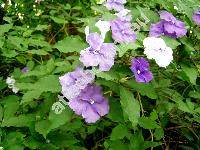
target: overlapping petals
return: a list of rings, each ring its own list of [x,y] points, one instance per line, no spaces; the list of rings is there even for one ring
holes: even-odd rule
[[[112,10],[119,11],[123,9],[124,9],[124,5],[126,2],[126,0],[107,0],[106,4],[105,2],[105,6],[106,6],[108,10]]]
[[[200,10],[199,10],[195,12],[194,13],[192,17],[193,21],[198,25],[200,25]]]
[[[170,13],[166,11],[164,11],[160,13],[160,15],[161,21],[155,24],[152,24],[150,28],[150,36],[157,37],[161,36],[162,35],[171,36],[169,37],[177,38],[181,37],[185,35],[186,35],[187,31],[187,29],[185,27],[185,23],[177,19]]]
[[[128,43],[135,42],[136,38],[136,34],[134,32],[131,28],[131,22],[130,24],[131,18],[131,16],[129,15],[125,16],[122,16],[112,21],[111,22],[112,38],[116,41],[114,42],[121,43]]]
[[[114,58],[116,54],[116,49],[113,43],[103,43],[103,39],[102,36],[97,33],[92,33],[88,35],[87,39],[87,43],[91,46],[86,49],[81,51],[80,56],[80,60],[86,67],[93,66],[99,66],[99,70],[104,71],[109,71],[110,69],[114,64]]]
[[[91,72],[87,70],[83,70],[82,68],[77,68],[75,71],[71,72],[68,73],[60,77],[59,76],[60,83],[62,87],[62,93],[66,98],[70,100],[76,97],[80,94],[81,90],[85,88],[89,83],[92,83],[95,77],[94,76]]]
[[[75,98],[69,101],[69,106],[76,114],[80,115],[84,118],[87,123],[95,123],[101,117],[109,113],[109,107],[107,99],[103,97],[102,92],[100,87],[95,85],[89,85],[84,89],[82,90],[78,97]]]
[[[159,66],[162,67],[166,67],[170,64],[173,59],[173,52],[171,48],[166,45],[163,39],[159,38],[152,37],[148,37],[144,39],[143,44],[145,49],[144,54],[146,54],[148,59],[154,59]]]
[[[132,60],[132,64],[130,68],[131,70],[134,74],[136,81],[137,82],[141,82],[146,83],[150,82],[153,78],[153,76],[150,70],[149,69],[149,65],[148,61],[147,61],[142,57],[138,58],[133,58]]]

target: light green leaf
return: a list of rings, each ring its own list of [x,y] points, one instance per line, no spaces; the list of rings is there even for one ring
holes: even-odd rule
[[[138,47],[142,47],[137,43],[128,43],[130,44],[126,43],[122,43],[122,44],[117,45],[117,50],[119,54],[119,57],[121,57],[129,50],[137,49]]]
[[[20,115],[16,117],[12,117],[5,119],[3,119],[1,126],[4,127],[11,127],[9,126],[18,127],[29,127],[32,123],[33,122],[35,121],[35,116],[32,114],[28,115]]]
[[[29,91],[24,94],[22,98],[21,104],[30,102],[34,100],[34,99],[38,99],[41,94],[42,94],[42,91],[38,90],[31,90],[33,91]]]
[[[144,128],[145,129],[152,129],[159,128],[159,126],[156,122],[155,120],[151,120],[150,118],[146,117],[141,117],[140,119],[139,117],[139,122],[138,122],[140,126]]]
[[[67,37],[64,39],[60,41],[54,45],[54,48],[57,48],[60,52],[64,53],[75,52],[79,52],[87,47],[87,43],[86,45],[79,36],[70,36],[72,37]]]
[[[180,43],[176,40],[176,39],[165,36],[162,36],[162,38],[165,42],[167,46],[173,49],[175,49],[180,45],[182,44]]]
[[[35,126],[35,130],[39,133],[41,134],[46,138],[47,135],[50,131],[51,122],[48,120],[41,120],[43,121],[36,122]]]
[[[123,139],[124,137],[128,135],[128,131],[127,127],[121,124],[118,125],[114,128],[113,128],[110,139],[113,140]]]
[[[122,107],[122,108],[124,112],[128,117],[134,128],[138,123],[138,120],[140,116],[140,106],[137,100],[136,100],[131,92],[125,88],[121,86],[120,89],[120,96],[121,100],[120,100]]]
[[[51,109],[49,116],[49,120],[51,123],[50,130],[60,127],[62,125],[63,125],[71,120],[72,114],[73,114],[72,111],[70,111],[68,107],[64,107],[66,108],[63,110],[61,114],[57,114],[53,111]]]
[[[135,81],[131,80],[127,82],[128,86],[129,86],[133,89],[140,92],[142,96],[143,95],[146,96],[152,99],[156,99],[157,97],[156,91],[155,90],[152,84],[137,83]]]

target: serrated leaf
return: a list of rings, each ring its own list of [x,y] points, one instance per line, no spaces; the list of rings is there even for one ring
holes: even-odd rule
[[[66,37],[66,38],[60,41],[54,45],[54,48],[57,48],[60,52],[64,53],[75,52],[79,52],[87,47],[87,43],[86,45],[79,36],[69,36],[71,37]]]
[[[127,127],[121,124],[117,125],[114,129],[113,127],[110,139],[113,140],[123,139],[127,134],[128,136],[128,131]]]
[[[145,129],[152,129],[159,128],[159,126],[156,122],[155,120],[151,120],[150,118],[146,117],[141,117],[140,119],[139,117],[139,122],[138,122],[140,126],[144,128]]]
[[[138,120],[140,116],[140,106],[137,100],[136,100],[131,92],[125,88],[121,86],[120,89],[120,96],[121,100],[120,100],[122,107],[122,108],[124,112],[128,117],[134,128],[138,123]]]
[[[22,98],[21,104],[30,102],[34,100],[34,99],[38,99],[39,97],[42,93],[42,91],[36,90],[32,90],[34,91],[29,91],[24,94]]]

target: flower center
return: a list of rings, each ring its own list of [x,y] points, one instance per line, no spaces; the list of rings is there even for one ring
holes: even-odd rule
[[[140,74],[142,72],[139,70],[137,70],[137,74]]]
[[[90,99],[90,104],[94,104],[96,102],[92,99]]]

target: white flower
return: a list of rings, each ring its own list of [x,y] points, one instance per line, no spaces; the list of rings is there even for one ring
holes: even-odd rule
[[[15,81],[15,79],[13,79],[12,75],[11,77],[7,77],[6,82],[8,85],[14,85]]]
[[[132,11],[128,10],[129,9],[122,9],[121,11],[115,14],[116,16],[120,18],[125,16]]]
[[[6,82],[7,83],[9,88],[12,89],[13,92],[16,93],[20,90],[15,86],[15,79],[11,76],[12,77],[7,77]]]
[[[170,64],[173,59],[173,52],[171,48],[166,45],[163,39],[159,38],[152,37],[148,37],[144,39],[143,43],[145,50],[144,49],[144,54],[146,54],[148,59],[154,59],[159,66],[162,67],[166,67]]]
[[[95,25],[97,27],[98,27],[101,33],[101,35],[103,38],[104,39],[106,34],[110,29],[110,22],[108,21],[103,21],[99,20]]]
[[[89,27],[90,26],[86,26],[85,28],[85,32],[86,38],[88,36],[90,32]]]

